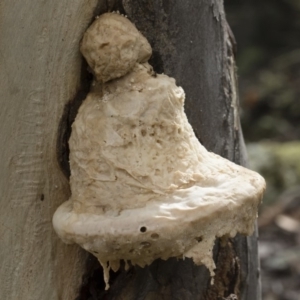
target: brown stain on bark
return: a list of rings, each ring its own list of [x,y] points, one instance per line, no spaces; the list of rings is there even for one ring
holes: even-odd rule
[[[226,298],[233,294],[237,296],[237,299],[239,299],[240,282],[240,267],[239,260],[234,250],[232,241],[230,239],[225,242],[223,238],[217,257],[216,264],[216,274],[214,278],[214,284],[208,286],[207,290],[204,297],[205,300],[221,300]]]

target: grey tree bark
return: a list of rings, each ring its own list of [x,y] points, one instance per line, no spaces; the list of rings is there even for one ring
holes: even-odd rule
[[[186,112],[198,138],[208,149],[242,165],[246,164],[245,148],[239,122],[233,44],[229,34],[222,1],[216,0],[121,0],[91,1],[76,0],[71,2],[66,0],[40,1],[2,0],[0,6],[0,66],[1,123],[0,188],[1,195],[0,250],[0,299],[54,299],[126,299],[130,300],[143,299],[234,299],[232,294],[243,300],[260,299],[259,270],[256,235],[216,241],[214,255],[217,266],[215,284],[211,286],[208,271],[202,266],[196,266],[190,259],[180,260],[157,261],[145,268],[132,268],[128,271],[123,270],[112,275],[110,291],[104,292],[100,268],[94,259],[75,245],[68,246],[59,241],[52,229],[51,218],[56,208],[69,197],[68,181],[61,169],[68,175],[67,145],[66,141],[70,133],[70,125],[89,88],[90,77],[79,53],[79,41],[85,29],[97,14],[117,9],[126,14],[148,39],[154,50],[151,62],[158,74],[163,72],[175,78],[177,82],[186,92]]]

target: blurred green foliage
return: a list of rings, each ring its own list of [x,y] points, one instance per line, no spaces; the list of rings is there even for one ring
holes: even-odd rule
[[[272,142],[250,143],[247,147],[250,165],[250,168],[260,173],[267,180],[267,189],[264,198],[264,205],[270,205],[275,203],[282,191],[292,188],[300,184],[300,142],[294,141],[295,142],[277,143]]]

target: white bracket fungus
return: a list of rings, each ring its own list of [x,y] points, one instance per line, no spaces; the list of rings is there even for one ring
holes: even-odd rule
[[[188,121],[183,109],[185,97],[183,89],[176,86],[174,79],[164,75],[155,75],[147,61],[151,54],[151,48],[147,41],[129,20],[118,14],[106,13],[95,20],[84,36],[81,46],[81,50],[96,78],[92,89],[83,103],[72,126],[72,132],[70,140],[71,198],[57,209],[53,218],[54,229],[62,240],[67,243],[76,243],[97,257],[104,269],[105,280],[108,289],[109,269],[118,270],[120,260],[144,267],[158,258],[167,259],[171,257],[191,257],[196,264],[205,264],[213,277],[215,265],[212,258],[212,250],[215,238],[227,235],[234,237],[237,232],[248,235],[252,233],[257,214],[257,208],[261,200],[265,185],[265,181],[259,174],[237,165],[215,154],[209,152],[199,143]]]

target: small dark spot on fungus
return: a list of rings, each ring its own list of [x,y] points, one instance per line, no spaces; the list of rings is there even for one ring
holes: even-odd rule
[[[45,198],[43,193],[42,195],[41,193],[40,200],[43,201],[44,201],[44,197]]]
[[[144,226],[140,228],[140,232],[144,233],[145,232],[147,231],[147,228]]]
[[[97,251],[93,251],[94,254],[98,254],[98,252]]]
[[[159,238],[159,234],[155,233],[152,233],[151,236],[152,239],[158,239]]]
[[[201,242],[203,240],[202,236],[194,238],[198,241],[196,242]]]
[[[100,44],[98,48],[101,49],[109,45],[109,43],[108,42]]]
[[[134,249],[130,249],[129,252],[129,253],[133,253]]]
[[[142,136],[146,136],[146,130],[142,129],[141,132]]]

